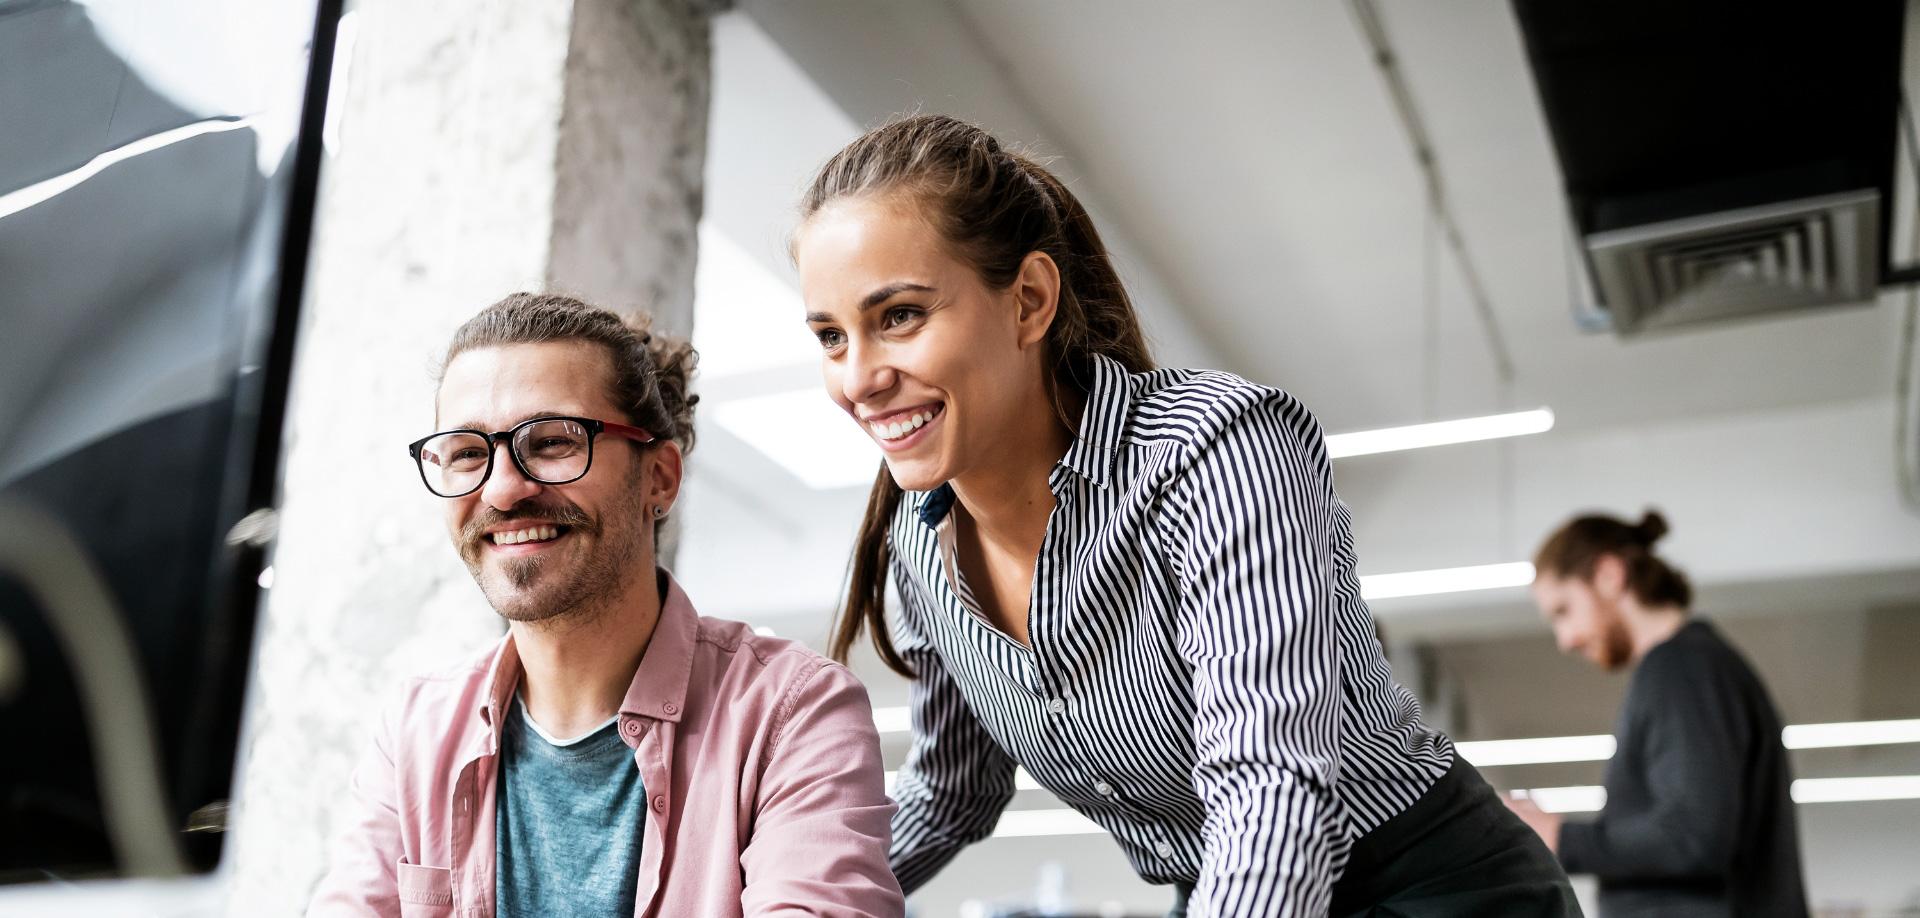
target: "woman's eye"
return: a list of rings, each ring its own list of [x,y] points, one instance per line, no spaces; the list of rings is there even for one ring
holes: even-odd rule
[[[895,307],[888,310],[883,317],[883,322],[887,328],[895,328],[908,323],[918,318],[922,311],[915,307]]]
[[[835,329],[824,329],[816,332],[817,338],[824,349],[831,349],[839,346],[843,340],[841,332]]]

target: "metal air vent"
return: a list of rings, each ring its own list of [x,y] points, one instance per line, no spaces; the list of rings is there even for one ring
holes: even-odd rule
[[[1600,298],[1607,306],[1615,332],[1625,334],[1804,308],[1861,302],[1872,298],[1878,281],[1881,200],[1877,190],[1864,190],[1707,214],[1589,235],[1586,244]]]
[[[1574,238],[1593,282],[1593,303],[1574,297],[1580,327],[1626,334],[1671,328],[1704,329],[1715,320],[1840,308],[1872,302],[1876,287],[1902,272],[1890,258],[1896,147],[1908,0],[1859,0],[1810,8],[1784,0],[1609,0],[1603,3],[1512,0],[1558,164]]]

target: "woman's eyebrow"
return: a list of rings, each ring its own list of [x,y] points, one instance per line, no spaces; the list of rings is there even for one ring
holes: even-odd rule
[[[882,286],[869,293],[862,301],[859,307],[860,311],[864,312],[902,293],[909,292],[933,292],[933,287],[913,282],[899,281]],[[832,315],[816,311],[807,314],[806,321],[812,323],[833,321]]]

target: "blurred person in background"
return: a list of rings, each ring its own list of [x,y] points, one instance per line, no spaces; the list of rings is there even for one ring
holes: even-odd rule
[[[1392,679],[1359,588],[1348,512],[1336,494],[1320,427],[1305,407],[1284,392],[1220,372],[1154,368],[1131,303],[1087,212],[1054,174],[973,125],[924,115],[895,121],[855,140],[822,168],[803,200],[794,249],[809,326],[819,341],[827,392],[884,451],[830,649],[841,660],[866,633],[887,665],[912,679],[912,747],[897,779],[892,864],[906,890],[920,887],[968,845],[989,835],[1014,792],[1015,765],[1114,836],[1143,880],[1177,886],[1175,914],[1218,916],[1388,914],[1561,916],[1579,912],[1563,870],[1442,734],[1423,725],[1415,698]],[[889,580],[900,605],[891,623],[884,609]]]
[[[1569,872],[1596,874],[1605,916],[1723,916],[1801,918],[1807,915],[1788,757],[1782,742],[1782,724],[1757,673],[1711,624],[1690,614],[1692,591],[1687,578],[1653,551],[1669,524],[1651,509],[1635,525],[1607,515],[1583,515],[1564,524],[1538,549],[1532,595],[1563,653],[1581,656],[1605,671],[1633,670],[1615,732],[1617,748],[1605,771],[1606,805],[1592,822],[1566,822],[1523,798],[1507,804],[1540,834]]]
[[[677,496],[692,435],[692,348],[573,298],[517,293],[486,309],[456,332],[443,365],[435,416],[448,428],[409,446],[423,481],[444,502],[451,541],[509,633],[464,667],[411,681],[383,722],[352,779],[351,811],[311,910],[313,915],[763,915],[900,916],[904,901],[886,861],[890,815],[876,731],[865,690],[846,669],[790,641],[756,635],[744,624],[702,617],[656,558],[658,532]]]

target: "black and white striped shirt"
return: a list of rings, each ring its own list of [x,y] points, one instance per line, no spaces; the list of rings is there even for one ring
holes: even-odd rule
[[[908,493],[891,525],[894,583],[901,602],[893,640],[918,674],[912,689],[913,745],[896,783],[891,862],[904,888],[918,888],[965,846],[990,834],[1013,791],[1016,762],[1059,798],[1109,831],[1149,883],[1194,883],[1193,915],[1324,915],[1353,841],[1415,801],[1452,764],[1452,743],[1421,724],[1417,701],[1391,678],[1356,576],[1349,512],[1335,494],[1320,425],[1291,395],[1225,373],[1178,370],[1134,374],[1100,358],[1077,439],[1049,476],[1056,502],[1037,561],[1028,614],[1030,650],[988,623],[959,574],[951,526],[952,488]]]

